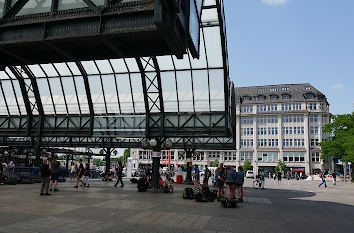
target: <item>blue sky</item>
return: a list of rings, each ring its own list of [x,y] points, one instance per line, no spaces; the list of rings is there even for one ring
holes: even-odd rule
[[[352,103],[354,103],[354,0],[224,0],[227,28],[230,75],[236,86],[244,86],[289,83],[300,83],[309,82],[326,95],[330,105],[330,111],[334,114],[349,113],[353,111]]]

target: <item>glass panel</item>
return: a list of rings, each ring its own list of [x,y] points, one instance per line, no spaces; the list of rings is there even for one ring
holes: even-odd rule
[[[111,60],[110,60],[112,64],[114,71],[114,72],[119,73],[128,72],[128,71],[123,59],[113,59]]]
[[[108,113],[119,113],[120,109],[119,108],[117,94],[116,86],[114,78],[114,75],[103,75],[102,78],[104,89],[105,96],[106,100],[107,108]]]
[[[18,103],[20,108],[20,111],[22,115],[26,115],[27,114],[21,91],[18,80],[12,80],[13,84],[17,98]]]
[[[173,55],[173,60],[176,68],[177,70],[186,69],[190,69],[190,65],[188,56],[189,55],[185,54],[183,55],[183,59],[178,59],[174,56]]]
[[[135,59],[131,58],[126,58],[128,59],[125,59],[127,65],[130,72],[139,72],[139,69]]]
[[[195,111],[209,111],[209,99],[208,78],[208,74],[207,70],[200,70],[198,71],[193,71],[193,83],[194,91],[195,107]]]
[[[191,73],[190,71],[177,71],[177,77],[178,93],[180,104],[180,111],[183,112],[193,112],[194,108],[193,109],[193,105],[192,86]]]
[[[178,112],[177,98],[176,85],[175,76],[175,72],[161,72],[161,81],[163,94],[164,104],[164,108],[165,112]]]
[[[81,63],[83,66],[85,70],[88,75],[93,74],[100,74],[94,62],[92,61],[82,61]]]
[[[91,0],[96,6],[100,6],[104,5],[105,1],[103,0]]]
[[[2,91],[0,91],[0,115],[8,115],[8,112],[6,106],[5,99],[3,95]]]
[[[0,80],[5,79],[10,79],[9,76],[4,72],[6,71],[0,71]]]
[[[49,81],[53,97],[53,101],[55,106],[56,112],[58,114],[66,114],[67,112],[65,103],[64,98],[64,94],[63,94],[61,85],[60,80],[59,78],[50,78]]]
[[[89,76],[88,81],[89,79],[89,84],[91,93],[94,110],[95,114],[99,114],[106,113],[105,104],[101,85],[100,76],[96,75],[91,75],[93,76]]]
[[[117,82],[119,94],[120,103],[121,105],[121,109],[122,113],[132,113],[134,112],[132,99],[131,96],[131,92],[129,80],[129,75],[127,74],[118,74],[116,76],[118,80]]]
[[[88,114],[89,112],[89,108],[87,99],[86,92],[84,84],[83,77],[81,76],[76,76],[75,79],[75,81],[77,89],[79,101],[80,106],[82,115],[83,114]]]
[[[216,5],[216,0],[204,0],[204,6]],[[204,9],[203,12],[205,11]]]
[[[174,70],[173,62],[172,61],[172,57],[170,56],[160,56],[156,58],[158,59],[157,60],[159,65],[160,71],[167,70]]]
[[[197,13],[197,9],[194,1],[190,1],[190,10],[189,29],[189,33],[191,37],[193,44],[197,52],[199,49],[199,35],[200,31],[199,26],[199,21]]]
[[[3,80],[2,83],[2,85],[8,106],[10,114],[11,115],[19,115],[18,107],[16,101],[15,95],[13,91],[12,85],[10,80]]]
[[[55,63],[53,64],[62,77],[65,76],[70,76],[72,75],[68,67],[65,63]]]
[[[29,65],[28,67],[37,78],[40,77],[46,77],[45,73],[43,71],[39,65]]]
[[[79,104],[78,103],[76,95],[74,82],[72,77],[63,77],[62,80],[63,85],[66,99],[67,103],[68,110],[70,114],[80,114]]]
[[[49,12],[51,11],[51,8],[52,0],[43,0],[39,1],[33,0],[29,0],[20,11],[16,14],[17,16],[33,14]]]
[[[110,65],[108,60],[97,60],[96,63],[101,74],[112,74],[113,72],[112,67],[111,69],[111,65]]]
[[[37,83],[44,111],[45,114],[55,114],[55,113],[52,101],[50,94],[48,83],[46,78],[37,78]]]
[[[41,64],[41,66],[46,74],[50,77],[54,77],[58,76],[58,73],[53,66],[54,65],[48,64]]]
[[[82,1],[84,0],[59,0],[58,5],[58,10],[65,10],[79,8],[85,8],[89,6]]]
[[[191,56],[191,61],[192,67],[193,69],[198,68],[207,68],[207,62],[206,60],[207,58],[205,54],[205,50],[203,38],[203,34],[201,32],[200,48],[200,52],[199,50],[200,56],[200,58],[198,59],[193,59]]]
[[[222,52],[221,46],[221,42],[220,29],[217,27],[207,27],[209,28],[204,28],[205,43],[206,51],[207,51],[208,63],[209,67],[223,67]]]
[[[74,75],[80,75],[81,77],[82,73],[81,75],[80,71],[74,62],[68,62],[67,64],[69,67],[71,71]]]
[[[0,19],[3,15],[3,13],[5,0],[0,0]]]
[[[132,88],[134,100],[135,112],[138,113],[145,113],[145,106],[143,90],[141,78],[141,75],[137,73],[135,74],[131,74],[131,78]]]
[[[209,70],[210,82],[210,87],[211,111],[224,111],[224,84],[224,74],[223,70],[219,69],[221,70]]]
[[[217,9],[213,8],[211,9],[203,9],[202,15],[201,19],[203,24],[210,22],[218,22],[218,14]]]

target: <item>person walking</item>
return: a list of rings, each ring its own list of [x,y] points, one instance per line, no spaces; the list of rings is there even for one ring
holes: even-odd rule
[[[205,167],[204,174],[203,185],[207,187],[208,187],[208,184],[209,178],[211,175],[211,173],[206,164]]]
[[[57,186],[58,181],[59,177],[60,163],[58,160],[58,156],[56,154],[54,158],[54,159],[51,163],[51,172],[50,187],[50,191],[52,191],[52,186],[54,182],[54,191],[58,191]]]
[[[74,188],[78,188],[78,185],[80,181],[81,181],[84,186],[85,184],[82,178],[84,174],[84,167],[82,163],[82,159],[79,159],[79,165],[77,177],[77,182],[75,186],[74,187]]]
[[[320,177],[322,180],[322,181],[319,185],[320,188],[324,183],[325,189],[327,186],[326,181],[325,177],[326,179],[325,172],[326,171],[322,171],[320,175]]]
[[[122,182],[123,171],[123,167],[121,162],[118,162],[117,173],[117,181],[115,185],[113,186],[117,187],[118,183],[121,182],[121,186],[119,187],[124,187],[123,180]]]
[[[243,202],[243,192],[244,176],[243,168],[244,167],[240,166],[238,167],[238,171],[235,176],[235,184],[236,188],[238,191],[238,197],[237,202]]]
[[[89,163],[85,163],[84,174],[84,186],[85,188],[87,185],[88,189],[90,185],[89,178],[90,174],[90,170]]]
[[[194,177],[194,186],[195,188],[199,186],[200,182],[200,171],[197,164],[196,166],[195,164],[195,167],[194,172],[195,170]]]
[[[290,181],[291,177],[290,171],[288,171],[287,174],[288,185],[290,185]]]
[[[263,170],[260,170],[259,175],[259,179],[261,183],[261,189],[264,189],[265,182],[265,178]]]
[[[283,172],[279,171],[277,172],[278,184],[280,184],[281,183],[282,173]]]
[[[337,175],[334,169],[332,173],[333,183],[335,187],[336,184],[336,175]]]
[[[70,173],[71,182],[74,178],[75,181],[77,169],[77,165],[75,164],[73,163],[75,162],[71,162]]]
[[[42,181],[42,183],[40,195],[52,195],[47,191],[49,191],[50,173],[51,173],[49,167],[48,162],[46,158],[44,158],[42,163],[40,167],[40,173]]]

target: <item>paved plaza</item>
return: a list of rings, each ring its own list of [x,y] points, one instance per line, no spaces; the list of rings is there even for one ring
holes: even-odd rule
[[[220,207],[218,203],[202,203],[191,200],[183,200],[182,195],[184,185],[176,185],[175,192],[171,194],[157,193],[138,193],[135,185],[126,180],[125,188],[114,188],[112,182],[93,181],[90,188],[73,189],[73,183],[69,181],[59,184],[59,192],[52,192],[52,196],[39,196],[40,184],[11,186],[7,185],[0,185],[0,233],[17,232],[106,232],[139,232],[164,233],[199,232],[212,233],[216,232],[271,233],[304,232],[308,233],[319,232],[323,233],[330,232],[354,232],[354,185],[347,183],[338,183],[337,187],[333,187],[332,183],[328,183],[328,188],[318,188],[318,181],[298,181],[292,180],[290,187],[285,180],[279,185],[273,180],[266,180],[266,190],[255,190],[251,188],[251,179],[247,179],[245,187],[245,202],[240,204],[237,209],[227,209]]]

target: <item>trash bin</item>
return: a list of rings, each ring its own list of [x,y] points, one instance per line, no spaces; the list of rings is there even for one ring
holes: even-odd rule
[[[182,184],[183,178],[183,176],[181,175],[177,175],[176,185],[177,184]]]

